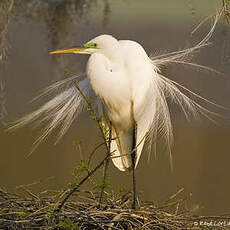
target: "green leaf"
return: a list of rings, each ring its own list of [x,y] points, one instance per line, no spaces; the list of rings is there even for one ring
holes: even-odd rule
[[[74,223],[71,219],[68,218],[64,219],[65,220],[59,222],[58,227],[59,227],[70,230],[80,230],[80,227],[76,224],[78,223]]]

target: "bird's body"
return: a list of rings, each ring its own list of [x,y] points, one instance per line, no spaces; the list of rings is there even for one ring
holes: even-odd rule
[[[101,53],[95,53],[90,56],[87,65],[87,75],[95,92],[101,99],[105,107],[106,113],[112,124],[113,132],[112,131],[113,138],[111,151],[113,152],[113,161],[116,167],[123,171],[131,168],[132,164],[131,159],[131,155],[133,143],[133,133],[136,125],[137,150],[136,165],[137,165],[142,149],[146,134],[152,122],[150,119],[148,125],[144,127],[139,127],[139,122],[147,111],[145,110],[150,108],[146,108],[148,101],[146,98],[154,93],[151,86],[153,83],[153,70],[151,61],[142,47],[137,42],[126,40],[119,41],[108,35],[102,35],[93,41],[100,44],[100,40],[108,40],[109,44],[111,39],[112,41],[117,48],[111,53],[109,49],[115,46],[109,46],[106,50]],[[152,113],[152,117],[154,117],[154,107]],[[110,53],[110,55],[105,54]]]

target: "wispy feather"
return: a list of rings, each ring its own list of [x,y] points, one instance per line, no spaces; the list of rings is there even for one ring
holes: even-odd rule
[[[207,35],[199,42],[194,46],[190,48],[185,49],[178,51],[171,52],[164,54],[163,54],[156,56],[151,56],[152,63],[156,66],[159,67],[163,65],[164,66],[173,63],[179,63],[189,65],[196,65],[195,63],[187,62],[187,60],[191,58],[195,52],[211,44],[209,41],[214,31],[220,15],[217,14],[217,15],[211,28]],[[212,70],[208,67],[207,67],[199,65],[199,67],[202,67]]]
[[[59,127],[60,129],[56,141],[57,143],[66,132],[72,123],[78,116],[87,106],[86,102],[84,100],[74,85],[74,81],[76,81],[79,76],[73,76],[73,77],[57,82],[45,89],[36,99],[36,100],[42,97],[46,97],[46,96],[55,92],[58,94],[55,97],[47,102],[37,110],[23,117],[15,122],[9,129],[13,129],[21,127],[28,124],[33,123],[36,125],[45,124],[45,128],[43,129],[41,134],[35,142],[33,150],[55,129]],[[93,91],[92,90],[88,79],[86,78],[78,83],[81,88],[83,93],[88,97],[92,96]]]
[[[152,99],[156,101],[156,113],[146,139],[149,144],[150,149],[153,144],[158,136],[163,136],[166,141],[166,145],[170,154],[170,161],[172,166],[171,153],[171,146],[173,142],[173,136],[170,112],[168,106],[167,98],[174,102],[178,104],[185,116],[188,120],[192,117],[198,118],[201,114],[209,119],[213,120],[210,115],[219,115],[215,113],[210,111],[183,93],[180,89],[182,89],[195,97],[200,99],[210,104],[220,107],[222,107],[204,98],[181,85],[172,80],[169,79],[161,74],[160,69],[163,66],[176,63],[177,64],[189,65],[196,68],[196,69],[219,73],[215,70],[209,67],[204,66],[191,62],[190,60],[193,54],[197,51],[209,45],[209,40],[212,35],[220,15],[217,15],[212,26],[210,31],[208,33],[198,44],[193,47],[182,50],[156,56],[151,56],[150,59],[152,63],[153,69],[153,85],[155,93]]]

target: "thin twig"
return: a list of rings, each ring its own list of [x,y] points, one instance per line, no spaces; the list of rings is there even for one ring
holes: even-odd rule
[[[88,108],[91,113],[96,119],[97,120],[95,120],[98,126],[101,133],[106,147],[108,152],[110,151],[108,147],[106,138],[104,134],[102,125],[101,124],[100,119],[98,119],[98,116],[96,111],[92,106],[91,102],[90,101],[85,95],[81,89],[77,81],[75,80],[74,82],[76,87],[87,104],[88,106]]]
[[[111,147],[112,135],[112,124],[113,123],[109,122],[109,133],[108,146],[109,152],[108,150],[107,155],[108,153],[107,158],[105,162],[104,173],[103,178],[103,182],[101,190],[101,192],[99,200],[99,204],[101,205],[103,198],[105,186],[107,174],[107,172],[109,165],[109,160],[110,160],[109,158],[111,153],[110,152]]]
[[[82,91],[77,81],[74,81],[76,87],[87,104],[89,110],[94,117],[97,124],[104,140],[104,143],[106,147],[107,151],[106,156],[93,170],[89,171],[88,172],[88,173],[77,185],[68,192],[55,211],[57,213],[59,213],[66,202],[71,196],[72,194],[78,190],[81,185],[85,182],[103,165],[106,160],[107,162],[110,156],[110,146],[111,138],[110,136],[110,140],[108,144],[106,143],[108,142],[104,134],[102,125],[101,124],[100,119],[98,119],[97,113],[95,109],[93,108],[91,103],[90,101],[85,95]]]
[[[93,150],[89,156],[87,164],[89,168],[91,161],[91,160],[93,156],[98,149],[105,144],[104,142],[99,144],[93,149]]]
[[[87,176],[84,177],[74,188],[69,191],[65,197],[58,206],[58,208],[54,211],[58,213],[62,210],[61,209],[66,202],[74,192],[76,192],[83,183],[88,180],[88,178],[94,174],[104,163],[105,161],[109,156],[110,155],[106,155],[106,157],[92,170],[88,172]]]

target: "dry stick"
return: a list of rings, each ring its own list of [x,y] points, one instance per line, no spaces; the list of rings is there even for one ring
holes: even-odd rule
[[[6,12],[6,16],[7,18],[4,26],[1,32],[0,33],[0,40],[5,38],[5,37],[7,33],[8,29],[11,19],[12,9],[14,4],[14,0],[11,0],[10,4],[7,10],[9,12]],[[1,57],[3,54],[0,54],[0,62],[1,61],[3,57]],[[4,47],[3,48],[4,50]]]
[[[224,13],[226,17],[227,23],[230,24],[230,12],[228,6],[227,0],[222,0],[223,10],[224,8]]]
[[[88,172],[87,176],[84,177],[74,188],[69,191],[65,197],[58,206],[56,210],[54,211],[57,213],[59,213],[66,202],[74,192],[76,192],[83,183],[89,179],[89,177],[93,175],[104,163],[110,156],[110,149],[107,143],[107,141],[103,131],[103,128],[98,118],[97,119],[97,114],[93,107],[92,106],[90,101],[89,100],[82,91],[77,81],[74,81],[76,87],[85,101],[86,101],[89,110],[96,119],[97,124],[104,140],[104,141],[107,151],[106,157],[91,171]]]

